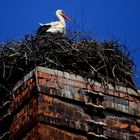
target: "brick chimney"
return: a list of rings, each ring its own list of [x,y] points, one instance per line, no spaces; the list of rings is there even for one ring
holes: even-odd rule
[[[140,140],[140,94],[134,91],[130,88],[122,87],[121,86],[103,85],[95,81],[88,81],[82,77],[78,75],[71,74],[66,72],[55,70],[42,67],[36,67],[35,69],[25,76],[14,86],[13,91],[13,96],[10,101],[4,102],[0,109],[2,113],[0,120],[0,139],[5,140],[64,140],[91,140],[96,139],[123,140]]]

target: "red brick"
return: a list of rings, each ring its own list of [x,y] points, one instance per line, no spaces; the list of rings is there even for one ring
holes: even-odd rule
[[[89,140],[87,138],[83,136],[84,137],[80,136],[75,136],[74,135],[73,140]]]
[[[51,104],[52,104],[54,98],[46,95],[41,95],[43,98],[44,103]]]
[[[140,128],[135,125],[131,125],[130,128],[132,132],[139,133],[140,132]]]
[[[38,79],[39,83],[39,84],[44,85],[46,85],[46,79]]]
[[[65,137],[64,135],[65,139],[66,140],[73,140],[73,135],[68,134],[70,133],[65,133]]]
[[[39,71],[37,72],[37,75],[39,78],[44,78],[50,80],[51,78],[49,77],[49,74],[48,73],[41,72]],[[50,78],[50,79],[49,79]]]

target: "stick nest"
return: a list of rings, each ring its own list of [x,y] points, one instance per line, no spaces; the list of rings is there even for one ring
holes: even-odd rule
[[[75,35],[77,34],[70,35],[66,37],[59,35],[48,34],[44,36],[36,36],[28,35],[21,39],[13,41],[9,41],[0,44],[0,86],[1,98],[5,92],[10,92],[13,87],[17,81],[37,66],[41,66],[53,69],[57,69],[63,71],[65,71],[83,76],[84,78],[94,80],[106,84],[111,83],[114,85],[119,85],[129,87],[136,89],[135,83],[134,83],[132,78],[134,74],[132,69],[134,65],[133,61],[129,57],[128,53],[125,46],[119,44],[119,42],[115,40],[107,41],[103,41],[93,40],[81,35]]]

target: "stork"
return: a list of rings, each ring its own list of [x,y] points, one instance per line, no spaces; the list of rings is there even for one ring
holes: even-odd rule
[[[59,20],[59,21],[52,22],[44,24],[40,23],[40,26],[38,30],[37,29],[37,34],[40,35],[42,35],[48,32],[51,33],[55,34],[59,33],[62,34],[66,34],[66,24],[65,19],[66,19],[71,22],[73,21],[67,16],[65,14],[63,10],[57,10],[56,13],[56,15]]]

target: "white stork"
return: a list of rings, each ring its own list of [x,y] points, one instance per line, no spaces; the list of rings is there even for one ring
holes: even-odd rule
[[[38,35],[41,35],[46,33],[47,32],[55,34],[58,33],[62,34],[66,34],[66,24],[65,19],[66,19],[71,22],[73,21],[67,16],[65,14],[63,10],[57,10],[56,13],[57,18],[58,16],[59,21],[52,22],[44,24],[41,24],[40,22],[40,26],[37,32]]]

